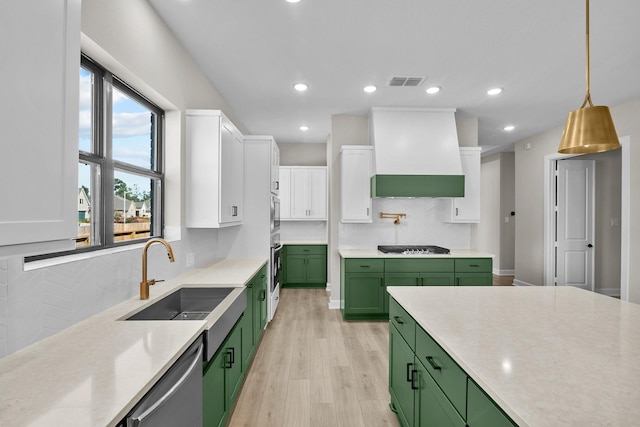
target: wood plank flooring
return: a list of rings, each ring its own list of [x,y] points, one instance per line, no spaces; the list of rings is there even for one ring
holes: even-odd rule
[[[388,322],[346,322],[342,320],[340,310],[328,310],[328,295],[324,289],[297,289],[287,288],[280,291],[281,300],[274,319],[267,328],[246,377],[244,385],[228,424],[232,427],[341,427],[399,426],[396,416],[389,408],[388,377]],[[513,276],[494,276],[493,286],[512,285]]]
[[[324,289],[281,289],[280,303],[274,319],[266,329],[229,422],[229,426],[264,427],[341,427],[399,426],[396,416],[389,408],[388,377],[388,341],[389,327],[387,322],[344,322],[338,310],[328,310],[328,295]]]

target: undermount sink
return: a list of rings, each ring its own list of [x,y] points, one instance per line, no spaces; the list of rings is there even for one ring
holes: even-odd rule
[[[127,318],[126,320],[202,320],[210,314],[235,288],[195,288],[183,287],[170,294],[147,308]]]
[[[144,309],[126,318],[127,321],[132,320],[202,320],[209,316],[227,297],[232,299],[224,311],[215,316],[215,322],[203,333],[205,346],[204,353],[204,360],[210,361],[226,337],[246,309],[246,287],[230,287],[226,288],[214,287],[182,287]]]

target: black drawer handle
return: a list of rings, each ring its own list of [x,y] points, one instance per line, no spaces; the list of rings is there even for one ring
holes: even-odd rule
[[[418,390],[418,386],[416,384],[417,374],[417,370],[412,370],[411,375],[411,389],[414,390]]]
[[[370,268],[370,266],[368,265],[360,265],[360,268]]]
[[[433,357],[429,356],[426,356],[426,359],[427,361],[434,370],[441,370],[441,367],[435,364]]]
[[[470,264],[469,267],[481,267],[477,264]]]
[[[229,357],[227,361],[225,363],[225,368],[227,369],[231,369],[233,365],[234,361],[233,349],[231,348],[226,350],[226,352]]]
[[[404,322],[399,316],[395,316],[393,317],[395,321],[399,324],[404,324]]]
[[[407,363],[406,366],[406,381],[408,382],[412,382],[412,369],[413,363]]]

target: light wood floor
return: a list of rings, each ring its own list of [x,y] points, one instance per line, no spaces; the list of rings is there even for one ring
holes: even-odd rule
[[[323,289],[282,289],[279,307],[274,319],[267,327],[228,425],[254,427],[270,426],[279,427],[302,427],[343,426],[348,427],[399,426],[396,416],[389,408],[388,377],[388,322],[343,322],[339,310],[328,310],[328,293]]]
[[[387,322],[346,322],[342,320],[340,310],[328,310],[328,293],[323,289],[282,289],[280,303],[274,319],[267,328],[248,372],[234,411],[227,426],[268,427],[350,427],[399,426],[396,416],[389,410],[388,375],[388,341],[389,327]],[[512,285],[513,276],[494,276],[493,286]]]

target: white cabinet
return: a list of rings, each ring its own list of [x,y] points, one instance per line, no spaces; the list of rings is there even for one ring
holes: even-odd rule
[[[370,192],[370,181],[372,173],[373,146],[342,146],[341,151],[341,222],[346,223],[368,223],[372,222],[372,202]]]
[[[462,170],[465,177],[465,195],[461,198],[456,198],[444,199],[441,201],[442,217],[444,222],[461,223],[476,223],[480,222],[480,189],[481,183],[480,178],[481,163],[480,158],[481,152],[481,148],[477,147],[461,147],[460,151]]]
[[[185,225],[191,228],[214,228],[241,225],[243,216],[243,136],[228,118],[220,110],[186,110],[186,190]]]
[[[327,220],[327,171],[326,167],[304,167],[292,166],[292,167],[280,167],[280,188],[281,210],[281,220]]]
[[[279,165],[280,161],[279,154],[279,148],[277,144],[273,138],[271,138],[271,190],[272,194],[277,195],[279,194],[280,185],[279,170]]]
[[[0,55],[3,64],[0,68],[0,80],[4,82],[0,113],[2,120],[2,153],[0,157],[0,198],[2,205],[0,212],[0,257],[26,255],[72,249],[76,246],[73,238],[77,235],[78,159],[78,107],[80,52],[80,0],[34,0],[28,2],[14,1],[0,2]]]

